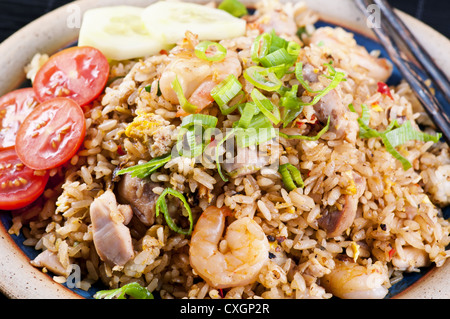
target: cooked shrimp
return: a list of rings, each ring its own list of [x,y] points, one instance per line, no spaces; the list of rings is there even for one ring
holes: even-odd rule
[[[330,49],[331,55],[335,57],[335,61],[339,63],[344,63],[348,66],[345,69],[357,71],[360,70],[376,80],[384,82],[390,77],[392,70],[392,64],[386,59],[382,58],[378,58],[368,53],[364,47],[357,44],[352,35],[341,28],[322,27],[316,30],[311,37],[310,43],[315,45],[322,44]]]
[[[214,62],[205,61],[197,57],[194,53],[195,47],[199,42],[191,33],[187,32],[186,37],[182,43],[172,51],[173,53],[171,56],[172,60],[166,67],[161,76],[159,83],[159,87],[164,98],[172,104],[179,104],[178,97],[172,87],[173,80],[177,77],[183,91],[183,93],[190,103],[198,107],[197,112],[212,104],[213,100],[210,94],[212,89],[229,75],[232,74],[238,77],[241,75],[242,67],[236,52],[231,50],[227,50],[227,55],[223,60]],[[188,115],[184,110],[180,110],[177,115],[183,116]]]
[[[387,266],[378,261],[369,266],[364,266],[354,262],[350,259],[344,261],[338,260],[334,269],[328,274],[321,279],[321,284],[327,291],[340,298],[347,299],[381,299],[385,297],[388,291],[389,290],[385,287],[389,285],[389,279]]]
[[[269,247],[269,243],[261,227],[253,220],[247,217],[237,219],[228,226],[223,242],[221,240],[225,225],[227,216],[231,215],[231,211],[227,208],[218,208],[210,205],[202,214],[197,222],[191,238],[191,243],[189,252],[191,265],[194,269],[210,286],[218,289],[223,288],[242,286],[252,283],[256,280],[260,271],[268,259]]]

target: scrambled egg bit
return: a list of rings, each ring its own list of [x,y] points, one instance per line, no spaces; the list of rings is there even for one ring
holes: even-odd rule
[[[167,125],[167,121],[164,120],[161,116],[150,113],[145,113],[138,110],[137,115],[133,120],[133,122],[128,125],[124,133],[129,137],[134,138],[141,140],[146,143],[149,137],[153,135],[157,130],[160,126]]]

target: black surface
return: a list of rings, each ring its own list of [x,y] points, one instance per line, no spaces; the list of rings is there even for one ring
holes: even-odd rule
[[[66,0],[0,0],[0,42],[4,41],[9,36],[19,29],[42,15],[70,2]],[[413,16],[437,30],[448,38],[450,37],[450,23],[449,19],[450,9],[450,1],[446,0],[389,0],[391,5]],[[0,300],[5,298],[0,292]]]

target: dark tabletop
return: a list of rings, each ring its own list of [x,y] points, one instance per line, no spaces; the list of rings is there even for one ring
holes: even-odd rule
[[[0,0],[0,43],[16,31],[30,22],[44,14],[72,1],[64,0]],[[450,1],[446,0],[389,0],[391,5],[413,16],[432,27],[450,39],[450,22],[449,18],[450,10]],[[4,298],[0,292],[0,299]]]

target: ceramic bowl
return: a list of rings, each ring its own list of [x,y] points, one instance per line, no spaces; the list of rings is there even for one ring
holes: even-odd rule
[[[79,19],[86,10],[95,7],[123,4],[125,0],[79,0],[64,6],[41,17],[26,26],[0,44],[0,68],[5,76],[0,79],[0,96],[18,87],[26,80],[23,69],[36,52],[51,54],[64,47],[76,41],[79,29]],[[29,262],[38,253],[32,249],[23,245],[23,236],[9,235],[7,230],[12,222],[8,213],[0,213],[0,291],[10,298],[92,298],[93,291],[72,290],[52,280],[50,276],[31,266]],[[355,32],[357,42],[365,46],[369,49],[380,49],[371,30],[367,27],[365,18],[356,7],[352,0],[305,0],[308,6],[320,14],[322,24],[329,24],[341,26]],[[418,274],[409,275],[403,281],[391,288],[388,298],[450,298],[450,286],[446,283],[450,277],[450,262],[448,261],[440,268],[431,267]],[[428,51],[442,69],[450,77],[450,61],[448,57],[450,50],[450,41],[445,37],[428,26],[406,14],[398,12],[402,19]],[[153,0],[127,0],[125,4],[145,7],[150,4]],[[392,84],[400,79],[400,75],[394,72],[393,76],[390,80]],[[243,1],[251,6],[251,1]],[[448,207],[446,213],[448,219]]]

